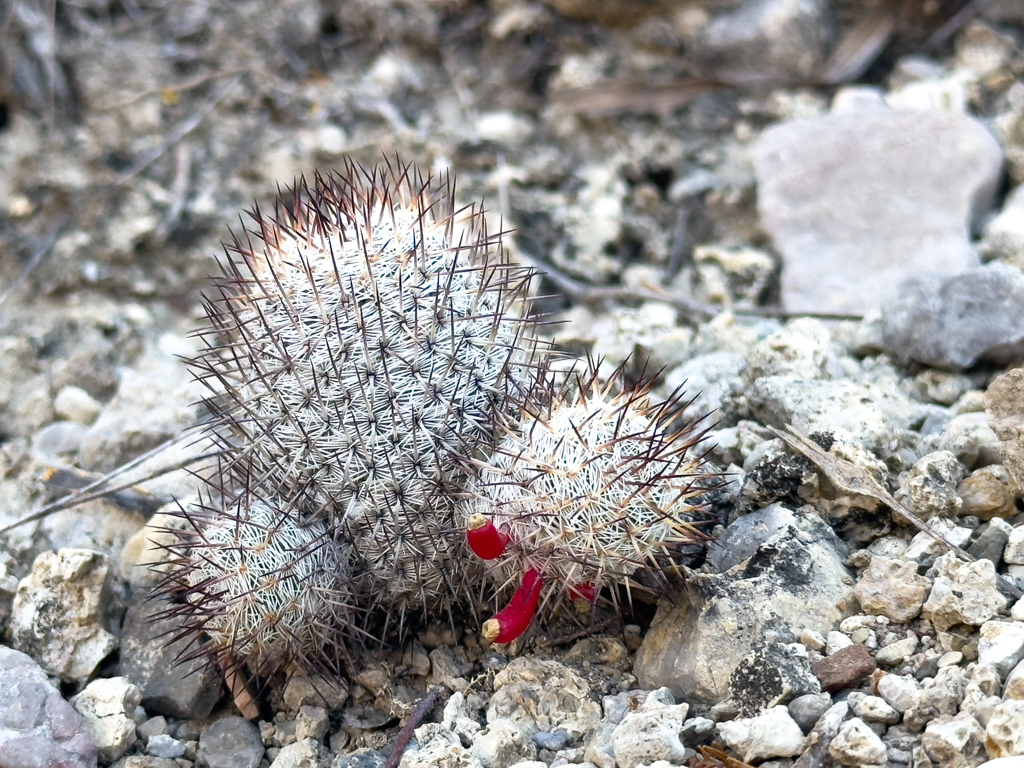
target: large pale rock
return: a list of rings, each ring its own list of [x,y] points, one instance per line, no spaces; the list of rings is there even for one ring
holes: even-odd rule
[[[761,219],[783,257],[782,298],[787,310],[863,313],[880,305],[904,278],[924,273],[959,273],[979,263],[968,241],[972,220],[989,209],[1001,175],[1002,153],[997,142],[979,122],[963,115],[927,110],[892,111],[880,108],[783,123],[764,131],[756,146],[754,157]]]
[[[978,648],[978,664],[992,666],[1002,678],[1024,658],[1024,623],[1016,621],[987,621],[981,627]]]
[[[718,732],[724,742],[731,748],[740,753],[746,763],[777,757],[793,757],[802,753],[808,743],[797,723],[793,720],[785,706],[780,705],[769,709],[754,718],[740,718],[718,724]]]
[[[141,701],[140,690],[125,677],[95,679],[80,693],[71,699],[71,704],[81,714],[98,750],[99,758],[108,763],[122,756],[135,739],[136,735],[135,711]]]
[[[994,564],[987,559],[971,563],[963,562],[953,553],[948,553],[938,559],[932,569],[935,573],[932,590],[922,609],[922,615],[930,619],[938,631],[945,631],[956,624],[962,623],[980,626],[994,617],[1007,606],[1007,600],[998,589]]]
[[[29,576],[20,582],[10,616],[10,628],[14,646],[36,659],[47,672],[69,681],[83,682],[90,677],[102,660],[118,646],[117,638],[103,627],[110,596],[105,586],[108,569],[108,558],[101,553],[80,549],[62,549],[58,552],[44,552],[36,558]]]
[[[0,646],[0,766],[59,766],[63,768],[95,768],[97,756],[96,748],[82,718],[50,683],[44,671],[28,656],[15,650]]]
[[[855,587],[855,593],[863,610],[868,613],[886,616],[895,623],[906,623],[918,615],[929,591],[930,583],[928,579],[917,574],[917,563],[899,561],[876,555],[872,559],[868,567]]]
[[[627,714],[611,735],[616,764],[621,768],[634,768],[661,760],[679,764],[687,757],[685,747],[679,737],[689,709],[689,704],[667,705],[654,696],[649,696],[639,711]]]
[[[674,605],[662,603],[652,626],[638,651],[634,671],[642,687],[653,689],[666,686],[678,697],[716,703],[727,696],[730,677],[746,655],[762,640],[766,631],[788,630],[798,637],[804,629],[825,633],[844,617],[852,597],[853,580],[843,563],[833,531],[816,519],[794,516],[789,523],[766,526],[765,537],[748,558],[722,574],[704,574],[696,577]],[[778,514],[778,507],[749,515],[774,516]]]
[[[1016,700],[1007,700],[996,706],[992,715],[986,727],[985,736],[985,748],[990,757],[995,758],[1017,756],[1024,756],[1024,701]]]
[[[589,698],[590,686],[581,676],[560,662],[523,657],[514,660],[495,676],[493,694],[487,707],[487,721],[511,720],[530,737],[539,731],[550,732],[561,729],[578,738],[602,718],[600,705]]]
[[[993,263],[949,276],[931,274],[915,275],[901,283],[896,294],[885,302],[882,309],[882,335],[885,349],[898,359],[905,362],[913,361],[949,370],[965,369],[982,359],[1004,364],[1018,360],[1024,351],[1024,274],[1020,269],[1000,263]]]
[[[881,765],[886,764],[886,748],[882,741],[863,720],[855,717],[842,724],[837,735],[833,740],[829,748],[829,753],[842,765],[860,768],[860,766]]]
[[[931,758],[940,765],[950,768],[962,765],[965,757],[973,758],[971,765],[984,753],[982,745],[984,732],[981,726],[974,717],[967,713],[960,713],[954,717],[942,716],[928,723],[922,738],[922,744]]]

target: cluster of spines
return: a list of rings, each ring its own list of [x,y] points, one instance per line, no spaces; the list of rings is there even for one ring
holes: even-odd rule
[[[557,391],[551,392],[543,409],[524,408],[518,426],[509,430],[490,457],[480,462],[471,497],[465,502],[463,514],[469,545],[482,560],[493,562],[492,577],[507,586],[522,581],[506,608],[483,626],[486,639],[506,643],[525,631],[538,607],[554,611],[567,600],[586,611],[606,586],[611,600],[618,600],[617,584],[629,591],[667,585],[667,574],[678,572],[681,550],[706,538],[695,526],[701,511],[700,497],[708,494],[711,476],[697,447],[704,434],[694,423],[679,423],[687,404],[679,391],[660,403],[651,402],[651,381],[630,387],[620,385],[621,369],[603,383],[598,378],[596,365],[586,375],[574,375]]]

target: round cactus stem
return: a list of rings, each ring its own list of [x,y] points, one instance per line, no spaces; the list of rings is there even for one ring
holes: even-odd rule
[[[485,622],[482,628],[482,636],[490,642],[502,644],[512,642],[523,634],[532,622],[537,609],[544,580],[538,570],[531,568],[524,574],[523,584],[515,593],[506,607],[492,618]]]
[[[476,555],[484,560],[492,560],[501,556],[504,552],[510,538],[495,526],[491,520],[480,514],[472,514],[467,523],[467,538],[469,546]]]
[[[569,587],[569,595],[578,613],[583,614],[588,613],[591,609],[596,600],[598,592],[595,585],[587,583],[580,583]]]

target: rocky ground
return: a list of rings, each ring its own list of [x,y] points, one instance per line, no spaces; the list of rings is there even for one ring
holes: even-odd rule
[[[1004,767],[1024,765],[1024,373],[1024,229],[1024,7],[1016,0],[981,3],[796,0],[321,0],[176,1],[7,0],[0,9],[0,528],[133,461],[110,485],[138,484],[0,532],[0,765],[150,768],[383,768],[401,727],[430,688],[440,696],[402,758],[402,768],[717,766],[972,766],[1010,756]],[[474,626],[427,625],[410,643],[363,656],[349,681],[297,677],[269,692],[259,720],[241,719],[217,674],[180,656],[145,600],[170,498],[193,498],[197,482],[184,470],[141,479],[202,453],[186,431],[203,417],[180,357],[194,351],[201,292],[229,226],[254,198],[266,205],[279,184],[350,157],[370,164],[394,152],[430,171],[456,171],[463,201],[485,198],[516,259],[555,268],[538,284],[559,350],[655,370],[662,395],[685,383],[695,419],[711,412],[710,459],[731,483],[714,504],[716,541],[682,592],[627,614],[537,627],[511,647],[486,647]]]

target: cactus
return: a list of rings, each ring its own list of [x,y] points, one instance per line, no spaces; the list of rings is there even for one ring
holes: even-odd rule
[[[295,668],[336,672],[353,614],[347,552],[335,542],[323,520],[300,523],[290,503],[245,493],[235,497],[219,493],[220,503],[214,507],[211,498],[183,513],[188,523],[184,530],[168,529],[177,538],[168,548],[172,556],[169,571],[158,588],[158,594],[173,596],[174,602],[161,616],[181,616],[181,635],[205,635],[209,641],[195,652],[216,659],[230,673],[245,666],[258,678],[267,679],[278,670]]]
[[[253,226],[232,242],[215,297],[206,303],[210,322],[205,350],[189,364],[210,389],[207,405],[215,415],[212,430],[236,472],[242,472],[267,494],[289,499],[301,521],[327,520],[336,538],[352,546],[357,592],[368,608],[383,608],[390,626],[403,627],[407,610],[443,611],[469,598],[475,565],[459,532],[454,496],[465,484],[469,459],[486,453],[514,398],[533,387],[535,350],[525,295],[529,272],[509,264],[498,239],[487,234],[481,208],[455,208],[453,185],[427,183],[407,165],[366,171],[350,163],[343,175],[316,176],[312,188],[303,182],[277,200],[272,215],[252,211]]]
[[[664,571],[677,569],[680,548],[705,539],[693,524],[701,509],[695,498],[707,493],[710,474],[695,449],[703,434],[695,424],[677,424],[684,405],[676,395],[657,405],[650,401],[650,383],[623,388],[618,381],[622,370],[602,385],[593,366],[587,376],[572,375],[541,413],[524,409],[519,427],[508,431],[491,457],[479,463],[479,477],[471,486],[472,496],[462,504],[468,544],[481,559],[494,562],[493,574],[505,585],[522,578],[522,585],[504,610],[483,625],[483,635],[494,642],[509,642],[526,629],[539,605],[553,611],[566,598],[585,611],[605,587],[621,584],[631,589],[643,588],[638,571],[665,582]]]

